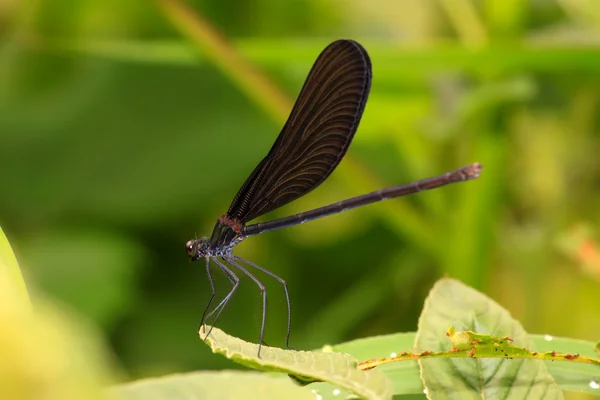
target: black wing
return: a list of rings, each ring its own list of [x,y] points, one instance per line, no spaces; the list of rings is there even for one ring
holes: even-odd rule
[[[371,63],[366,51],[359,43],[349,40],[338,40],[329,45],[318,57],[309,74],[287,121],[269,153],[253,171],[235,197],[227,213],[228,216],[244,223],[295,200],[315,188],[329,176],[344,156],[358,127],[370,89],[371,81]]]

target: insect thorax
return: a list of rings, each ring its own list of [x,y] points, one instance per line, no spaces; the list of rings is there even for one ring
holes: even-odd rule
[[[232,254],[232,251],[236,244],[237,244],[243,240],[244,238],[238,235],[235,239],[225,245],[220,246],[213,249],[212,250],[212,257],[228,256]]]
[[[206,258],[228,256],[232,254],[232,251],[236,244],[242,241],[245,237],[237,236],[230,242],[216,246],[212,244],[210,239],[206,237],[203,237],[194,242],[195,252],[195,258]]]

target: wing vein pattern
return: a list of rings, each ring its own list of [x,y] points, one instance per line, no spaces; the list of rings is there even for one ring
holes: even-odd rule
[[[369,94],[372,76],[370,59],[365,49],[359,44],[350,40],[338,40],[327,47],[318,57],[309,74],[287,121],[270,151],[249,176],[235,197],[227,213],[228,216],[244,223],[295,200],[317,187],[333,172],[345,154],[357,129]]]

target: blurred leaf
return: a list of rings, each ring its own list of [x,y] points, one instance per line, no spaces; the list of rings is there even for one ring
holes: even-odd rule
[[[440,0],[439,2],[448,16],[461,42],[470,47],[482,47],[487,44],[488,39],[485,27],[478,15],[473,3],[469,0]]]
[[[146,41],[101,40],[75,40],[67,38],[55,38],[44,41],[41,50],[56,54],[79,55],[84,54],[108,59],[138,63],[147,63],[161,65],[195,65],[202,58],[190,43],[179,40],[155,40],[150,42]]]
[[[287,376],[273,376],[258,372],[246,371],[242,372],[236,371],[223,371],[221,372],[199,372],[146,379],[117,386],[110,390],[111,398],[116,400],[147,399],[162,400],[202,400],[206,399],[217,400],[252,398],[269,399],[314,400],[314,396],[308,389],[300,387],[292,382]]]
[[[0,281],[9,281],[11,286],[17,290],[19,299],[23,304],[30,304],[26,285],[23,279],[18,263],[6,236],[5,235],[1,227],[0,228]]]
[[[504,106],[532,100],[537,93],[535,84],[533,80],[525,77],[516,76],[496,82],[490,83],[483,83],[476,88],[461,96],[453,96],[446,101],[439,105],[440,110],[446,110],[451,109],[451,103],[455,109],[455,113],[446,113],[446,118],[433,120],[433,127],[442,132],[437,135],[449,136],[463,130],[465,126],[474,119],[484,119],[486,115],[492,114]]]
[[[571,15],[574,20],[580,20],[591,25],[598,25],[600,22],[600,7],[598,6],[598,2],[591,0],[558,0],[557,3],[564,9],[566,13]]]
[[[529,7],[529,0],[488,0],[484,2],[484,13],[490,29],[494,37],[495,41],[506,41],[506,39],[515,39],[524,28]]]
[[[104,397],[99,387],[113,378],[108,371],[109,363],[96,333],[89,327],[53,307],[39,298],[35,299],[35,313],[20,300],[14,287],[8,281],[0,280],[0,354],[2,355],[0,363],[0,398],[5,399],[35,400],[44,398],[65,400],[100,399]]]
[[[214,352],[221,354],[234,361],[252,368],[267,371],[283,372],[300,378],[302,382],[319,381],[326,381],[368,399],[390,399],[392,390],[390,381],[379,371],[362,371],[357,368],[355,359],[345,354],[337,353],[325,353],[285,350],[262,346],[260,358],[258,358],[258,345],[230,336],[214,327],[206,340]],[[202,329],[199,334],[203,336]]]
[[[563,398],[562,393],[542,362],[538,360],[478,359],[435,359],[433,360],[421,360],[422,376],[429,397],[435,399],[449,399],[459,396],[464,399],[488,397],[501,398]],[[533,344],[518,321],[514,320],[507,311],[491,300],[480,293],[454,280],[444,279],[436,284],[426,301],[420,320],[416,342],[418,349],[436,351],[452,350],[452,345],[445,336],[446,330],[450,324],[460,326],[460,330],[470,330],[495,336],[508,336],[514,339],[514,345],[531,348]]]
[[[414,79],[417,72],[420,77],[439,71],[452,71],[460,68],[466,72],[515,71],[523,70],[559,72],[567,68],[582,71],[600,71],[600,60],[596,55],[596,48],[580,47],[566,48],[537,45],[492,45],[477,49],[470,49],[452,44],[440,43],[434,46],[420,47],[391,46],[385,43],[367,39],[360,42],[367,48],[372,59],[379,60],[373,67],[377,85],[385,85],[409,79]],[[89,40],[57,38],[49,38],[40,44],[40,50],[59,53],[84,54],[121,61],[177,65],[187,65],[199,63],[207,60],[207,56],[195,51],[193,47],[184,42],[163,40],[154,41],[100,40]],[[244,39],[236,42],[236,46],[248,59],[265,67],[286,70],[308,69],[323,46],[324,40],[306,39],[285,40],[273,39]]]

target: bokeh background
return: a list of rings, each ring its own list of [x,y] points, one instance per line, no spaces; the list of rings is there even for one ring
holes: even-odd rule
[[[262,265],[288,280],[292,304],[292,345],[300,350],[371,335],[414,330],[427,292],[439,276],[450,275],[486,293],[510,310],[530,332],[597,340],[600,329],[600,253],[596,243],[600,221],[600,2],[593,0],[306,0],[288,1],[70,0],[38,1],[0,0],[0,222],[21,261],[28,284],[80,313],[101,329],[127,375],[131,378],[197,369],[233,367],[226,359],[211,354],[195,333],[210,290],[202,264],[189,262],[183,247],[188,239],[209,234],[217,217],[225,211],[240,185],[272,145],[311,66],[322,48],[337,38],[352,38],[365,45],[372,58],[374,81],[364,117],[347,157],[327,182],[306,197],[267,216],[281,217],[365,192],[437,174],[477,161],[486,166],[479,180],[386,202],[250,239],[237,246],[235,253]],[[254,283],[246,279],[219,323],[229,333],[257,341],[262,299]],[[266,341],[272,345],[283,346],[286,318],[283,290],[265,276],[270,296]],[[230,285],[222,276],[216,282],[223,296]]]

